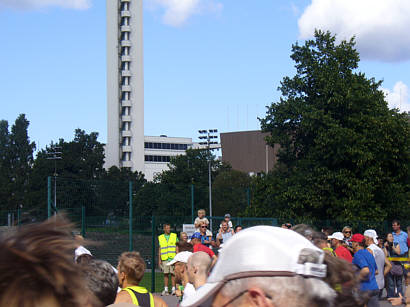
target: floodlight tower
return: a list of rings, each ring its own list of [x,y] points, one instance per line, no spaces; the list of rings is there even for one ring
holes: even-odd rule
[[[210,129],[206,130],[200,130],[198,131],[200,135],[199,138],[200,139],[205,141],[199,142],[200,145],[205,145],[207,149],[208,155],[208,173],[209,195],[209,205],[210,227],[211,232],[212,230],[212,189],[211,168],[211,151],[215,149],[217,149],[217,147],[213,147],[210,145],[214,145],[218,144],[218,142],[214,140],[218,138],[219,137],[215,134],[219,131],[216,129]]]

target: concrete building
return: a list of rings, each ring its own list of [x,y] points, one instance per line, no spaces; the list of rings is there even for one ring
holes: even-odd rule
[[[107,143],[105,147],[105,168],[107,169],[113,166],[129,168],[133,171],[143,172],[148,180],[152,180],[156,174],[168,169],[170,158],[177,155],[185,154],[185,150],[192,147],[192,138],[178,138],[162,136],[157,137],[151,136],[144,137],[144,80],[143,57],[143,0],[106,0],[107,46],[107,121]]]
[[[248,173],[252,173],[255,174],[263,172],[267,172],[273,168],[277,160],[276,156],[279,148],[278,144],[273,148],[266,144],[265,137],[269,134],[258,131],[243,131],[241,132],[237,132],[221,133],[220,135],[222,151],[222,160],[230,164],[233,169]]]
[[[186,150],[193,147],[193,143],[191,138],[171,137],[167,137],[163,135],[161,136],[145,136],[144,149],[145,171],[145,177],[148,181],[152,181],[154,177],[163,171],[169,169],[168,164],[171,158],[180,155],[184,155]]]
[[[106,168],[113,166],[126,167],[134,171],[144,171],[144,89],[143,66],[143,0],[106,0],[107,34],[107,95],[108,129],[106,151]]]

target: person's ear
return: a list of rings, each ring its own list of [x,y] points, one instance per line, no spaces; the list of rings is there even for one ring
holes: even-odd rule
[[[119,272],[119,279],[120,283],[124,281],[126,277],[124,272]]]
[[[256,287],[251,287],[253,288],[248,289],[247,293],[248,299],[250,306],[267,307],[273,307],[275,306],[270,299],[267,298],[264,292],[260,288]]]

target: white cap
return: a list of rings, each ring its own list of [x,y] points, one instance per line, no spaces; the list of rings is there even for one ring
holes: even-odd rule
[[[187,263],[188,259],[192,254],[193,253],[188,251],[184,251],[177,254],[176,255],[173,259],[173,260],[166,264],[168,265],[172,265],[176,263],[176,262],[180,262]]]
[[[330,236],[328,236],[328,239],[336,239],[340,241],[343,241],[344,240],[344,236],[342,232],[336,232],[334,233]]]
[[[189,297],[181,303],[181,307],[196,306],[211,306],[214,297],[227,281],[243,278],[257,276],[292,276],[296,275],[320,277],[326,277],[326,265],[323,264],[324,252],[315,246],[308,240],[294,231],[277,227],[267,226],[256,226],[244,230],[236,234],[228,241],[224,244],[224,248],[220,250],[219,257],[205,285],[198,289],[194,297]],[[315,259],[315,263],[310,262],[306,262],[306,259]]]
[[[75,261],[76,261],[78,257],[82,255],[87,254],[91,256],[92,256],[91,252],[89,250],[82,246],[78,246],[80,247],[76,248],[75,253]]]
[[[372,229],[369,229],[364,232],[364,236],[366,236],[372,238],[375,244],[379,243],[378,242],[377,238],[378,238],[377,232],[376,231]]]

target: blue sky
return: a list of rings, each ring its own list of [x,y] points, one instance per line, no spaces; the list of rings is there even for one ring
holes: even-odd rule
[[[410,111],[408,89],[410,82],[410,42],[408,37],[410,2],[399,0],[296,0],[292,2],[285,0],[145,0],[144,5],[145,135],[183,136],[196,138],[198,129],[217,128],[220,132],[259,129],[258,118],[265,115],[265,106],[279,99],[277,88],[281,79],[285,76],[294,74],[293,64],[289,57],[292,43],[308,38],[315,27],[329,29],[343,37],[356,34],[363,59],[360,68],[367,76],[382,80],[390,104]],[[105,0],[0,0],[0,119],[7,119],[10,125],[20,113],[25,113],[30,122],[30,136],[41,148],[60,137],[70,141],[76,128],[100,132],[100,141],[106,142],[106,99]],[[385,17],[381,26],[380,13]]]

